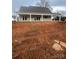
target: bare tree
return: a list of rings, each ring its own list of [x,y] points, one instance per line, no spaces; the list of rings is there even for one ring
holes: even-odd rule
[[[45,0],[41,0],[41,6],[44,7],[48,7],[46,6],[48,2]]]
[[[42,7],[46,7],[46,2],[48,1],[44,0],[40,0],[40,2],[37,2],[36,6],[37,5]]]
[[[37,4],[37,6],[49,8],[51,10],[52,9],[48,1],[46,0],[40,0],[40,2],[37,2],[36,6]]]

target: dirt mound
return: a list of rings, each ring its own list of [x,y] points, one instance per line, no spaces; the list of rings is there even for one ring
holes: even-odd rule
[[[66,26],[65,22],[13,22],[12,25],[12,30],[13,28],[12,33],[12,42],[13,48],[12,46],[13,51],[12,49],[13,54],[11,55],[13,55],[13,59],[66,59],[66,47],[64,47],[66,42]],[[57,50],[55,48],[54,50],[55,44],[57,49],[57,45],[59,48],[62,48]],[[59,41],[60,41],[60,43],[56,43]]]

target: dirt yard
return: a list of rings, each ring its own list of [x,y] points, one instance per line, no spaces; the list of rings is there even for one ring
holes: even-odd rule
[[[15,59],[66,59],[66,23],[64,22],[12,22],[12,58]]]

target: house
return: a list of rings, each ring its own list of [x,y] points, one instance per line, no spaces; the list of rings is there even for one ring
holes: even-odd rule
[[[48,8],[44,7],[31,6],[27,7],[26,6],[22,6],[18,12],[17,13],[17,21],[52,21],[51,17],[52,15],[52,13]]]

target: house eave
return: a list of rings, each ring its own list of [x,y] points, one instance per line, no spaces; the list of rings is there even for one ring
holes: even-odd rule
[[[31,15],[29,14],[34,15],[53,15],[49,13],[18,13],[18,15]]]

